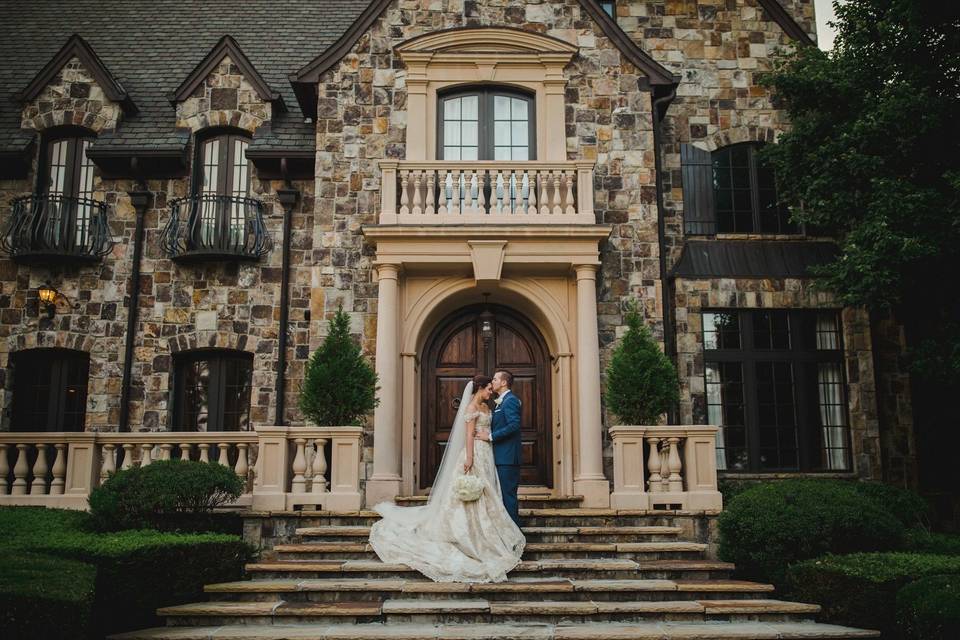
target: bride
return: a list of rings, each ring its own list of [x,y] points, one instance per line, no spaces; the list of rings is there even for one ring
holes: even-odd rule
[[[400,507],[392,503],[380,503],[373,508],[383,517],[371,527],[370,544],[383,562],[404,564],[439,582],[500,582],[506,580],[506,574],[519,563],[526,541],[503,505],[491,443],[473,437],[477,433],[489,434],[492,416],[485,403],[492,395],[491,378],[479,375],[467,384],[427,505],[415,507]],[[466,502],[457,497],[456,480],[463,474],[472,474],[482,480],[483,491],[478,500]]]

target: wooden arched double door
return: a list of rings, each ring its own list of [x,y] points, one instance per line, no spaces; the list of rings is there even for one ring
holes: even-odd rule
[[[465,385],[479,372],[491,376],[498,369],[507,369],[514,375],[513,391],[522,401],[522,452],[521,485],[552,486],[551,402],[550,359],[545,342],[533,324],[512,310],[497,305],[479,305],[461,309],[440,323],[426,342],[422,362],[420,452],[419,486],[422,490],[431,486],[444,451]]]

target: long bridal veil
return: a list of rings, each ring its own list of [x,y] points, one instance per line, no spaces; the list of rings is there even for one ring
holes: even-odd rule
[[[451,490],[457,472],[456,468],[460,452],[464,450],[466,442],[465,414],[473,393],[473,381],[467,384],[461,397],[458,409],[442,459],[426,505],[414,507],[401,507],[392,502],[379,503],[372,508],[384,518],[399,522],[411,528],[432,521],[443,503],[445,497]]]

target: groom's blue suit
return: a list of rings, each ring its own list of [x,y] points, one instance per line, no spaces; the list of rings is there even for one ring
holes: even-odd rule
[[[521,449],[521,400],[509,390],[503,394],[503,400],[495,410],[492,418],[491,439],[494,449],[494,458],[505,507],[516,524],[520,526],[517,492],[520,479]]]

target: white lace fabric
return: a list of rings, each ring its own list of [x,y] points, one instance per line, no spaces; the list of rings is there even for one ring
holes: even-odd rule
[[[433,488],[444,493],[437,496],[437,510],[429,520],[413,523],[390,517],[391,511],[382,511],[384,517],[371,527],[370,543],[380,559],[386,563],[403,563],[437,582],[463,582],[478,583],[501,582],[507,579],[507,573],[519,563],[525,546],[525,538],[503,506],[491,443],[475,439],[473,473],[485,482],[483,494],[476,501],[462,502],[450,485]],[[476,418],[476,432],[489,432],[492,416],[485,411],[465,414],[466,422]],[[461,451],[456,464],[461,474],[465,460],[465,451]]]

